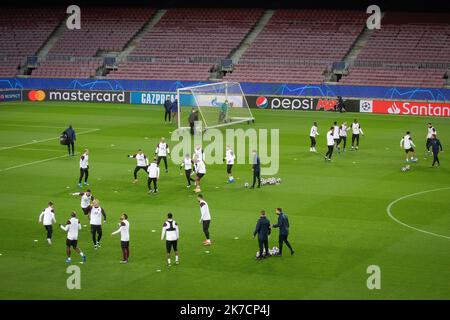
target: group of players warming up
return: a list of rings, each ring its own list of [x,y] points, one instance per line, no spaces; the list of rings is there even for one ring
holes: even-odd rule
[[[100,205],[99,200],[94,197],[89,189],[84,192],[72,193],[72,195],[81,197],[81,209],[89,221],[94,250],[101,248],[101,241],[103,232],[102,226],[106,221],[106,214],[104,209]],[[60,228],[67,233],[66,242],[66,263],[72,263],[71,248],[81,256],[81,264],[86,262],[86,256],[78,246],[78,242],[79,232],[82,228],[82,223],[78,218],[76,212],[72,211],[68,219],[65,224],[59,224]],[[171,267],[171,262],[170,255],[173,248],[175,255],[175,264],[179,264],[178,240],[179,238],[179,227],[173,218],[173,214],[168,212],[167,219],[163,224],[162,231],[161,240],[166,239],[167,265]],[[111,233],[111,237],[120,233],[120,244],[122,252],[122,259],[120,263],[128,263],[130,255],[130,225],[127,213],[122,213],[118,225],[118,229]],[[47,243],[52,246],[53,226],[56,222],[55,207],[53,202],[49,202],[47,207],[41,213],[39,217],[39,223],[43,225],[46,231]],[[200,208],[200,221],[205,238],[202,245],[210,246],[211,242],[209,229],[211,221],[211,216],[208,205],[201,194],[197,194],[197,198]]]
[[[350,127],[347,127],[347,123],[343,121],[340,126],[336,120],[333,124],[329,129],[326,134],[327,151],[324,157],[326,161],[331,161],[332,156],[335,148],[337,152],[345,152],[347,144],[347,133],[350,129],[352,131],[351,150],[354,151],[359,149],[360,135],[364,135],[360,124],[356,118],[354,120]],[[317,143],[316,138],[319,135],[317,122],[314,122],[310,130],[310,152],[318,152],[316,148]]]
[[[347,127],[347,123],[345,121],[340,124],[340,126],[336,120],[326,133],[327,151],[324,157],[326,161],[330,161],[335,149],[338,153],[346,151],[347,137],[347,131],[352,131],[351,148],[352,151],[359,149],[360,135],[364,135],[363,131],[360,124],[355,118],[350,127]],[[432,155],[433,157],[433,161],[431,167],[440,166],[439,153],[443,151],[441,142],[437,137],[437,132],[431,123],[427,123],[426,150],[427,156]],[[400,147],[405,151],[406,157],[406,162],[417,162],[418,160],[415,151],[416,146],[413,141],[410,131],[407,131],[400,141]],[[310,130],[310,152],[318,153],[316,147],[317,143],[316,139],[319,135],[317,122],[314,122]]]
[[[196,145],[192,154],[186,154],[180,166],[180,170],[184,168],[187,189],[194,183],[200,210],[200,222],[205,238],[202,245],[211,246],[210,232],[211,214],[207,203],[201,194],[201,181],[206,173],[205,155],[200,145]],[[168,159],[171,150],[163,137],[155,148],[154,156],[151,162],[141,148],[134,154],[126,155],[136,160],[136,166],[133,173],[133,183],[138,183],[138,172],[142,170],[148,175],[147,182],[148,192],[154,194],[158,193],[158,182],[160,175],[160,163],[164,163],[165,172],[168,172]],[[358,120],[354,119],[349,127],[345,121],[340,124],[336,121],[330,126],[326,134],[327,151],[324,157],[326,161],[331,161],[334,149],[339,153],[346,151],[348,131],[351,131],[351,151],[359,150],[360,135],[365,135]],[[101,246],[101,242],[103,234],[102,226],[106,221],[106,212],[100,205],[99,199],[95,198],[89,188],[84,192],[76,192],[71,195],[81,197],[81,210],[88,219],[94,249],[98,250]],[[82,225],[75,211],[72,211],[65,224],[60,224],[60,228],[67,233],[66,245],[67,263],[71,263],[71,248],[80,255],[82,264],[86,262],[86,256],[78,246],[78,238]],[[179,226],[173,218],[173,213],[168,213],[162,228],[161,240],[166,239],[167,264],[171,266],[171,251],[175,252],[175,264],[179,264],[178,240],[180,236]],[[121,263],[128,263],[130,255],[130,224],[127,214],[122,211],[117,229],[111,235],[120,234],[120,244],[122,252],[122,258]],[[268,236],[271,230],[270,222],[266,218],[265,212],[261,212],[261,217],[253,234],[258,236],[260,250],[258,257],[262,258],[270,253],[268,246]],[[442,151],[442,146],[438,138],[436,129],[428,122],[426,141],[426,152],[433,155],[432,167],[440,165],[438,154]],[[39,217],[39,222],[45,227],[48,244],[52,246],[53,226],[56,222],[55,207],[53,203],[49,202],[48,207],[43,210]],[[278,224],[271,226],[280,229],[279,254],[284,242],[293,253],[293,249],[287,239],[289,223],[287,217],[281,210],[277,208]],[[89,150],[85,149],[79,160],[80,174],[78,183],[79,187],[85,186],[89,186]],[[400,140],[400,147],[406,152],[406,162],[416,162],[415,147],[410,130]],[[231,147],[227,146],[224,160],[228,177],[227,183],[234,182],[232,170],[235,159],[235,155]],[[260,159],[254,149],[252,166],[253,174],[253,188],[257,182],[260,187]],[[317,121],[310,129],[310,152],[317,153],[316,145],[319,134]]]
[[[425,142],[426,152],[426,156],[433,155],[433,161],[431,167],[434,168],[435,166],[440,167],[439,153],[443,151],[443,148],[441,143],[437,136],[437,132],[432,123],[428,123],[427,125],[426,144]],[[417,147],[413,141],[412,136],[410,131],[407,131],[400,141],[400,146],[405,152],[405,162],[417,162],[418,160],[415,149]]]

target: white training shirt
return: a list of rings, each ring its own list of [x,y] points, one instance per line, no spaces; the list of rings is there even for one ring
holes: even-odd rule
[[[437,135],[436,129],[433,127],[429,128],[428,126],[427,139],[431,139],[433,134],[436,135]]]
[[[100,207],[92,207],[90,214],[90,224],[93,225],[102,225],[102,216],[105,216],[105,215],[105,213],[103,209],[99,206]],[[107,219],[104,217],[104,221],[105,220]]]
[[[167,156],[170,152],[170,150],[168,144],[165,142],[160,142],[157,146],[155,152],[158,156]]]
[[[164,222],[162,229],[161,240],[163,240],[165,235],[167,241],[175,241],[179,239],[179,228],[175,220],[171,219],[169,219]]]
[[[91,200],[93,200],[93,198],[92,194],[88,196],[86,193],[81,193],[81,208],[84,208],[82,209],[89,207],[91,203]]]
[[[211,220],[211,217],[208,205],[205,200],[201,200],[199,204],[200,206],[201,215],[201,219],[202,221],[206,221]]]
[[[333,128],[333,138],[335,139],[339,139],[339,127],[338,125],[334,125]]]
[[[235,156],[232,150],[227,150],[226,153],[226,158],[225,156],[226,162],[229,166],[230,165],[234,164],[235,158]]]
[[[78,238],[78,232],[81,228],[81,224],[77,218],[73,217],[71,219],[67,221],[66,226],[61,226],[62,229],[67,232],[67,239],[70,240],[77,240]]]
[[[415,145],[412,140],[410,136],[411,135],[406,135],[401,139],[400,144],[401,148],[402,146],[406,150],[410,149],[411,147],[415,147]]]
[[[121,241],[129,241],[130,238],[129,233],[129,223],[128,221],[124,219],[119,224],[119,229],[112,233],[112,234],[116,234],[120,232],[121,236]]]
[[[39,219],[39,223],[43,223],[44,226],[53,225],[51,224],[56,223],[55,215],[54,214],[54,210],[50,207],[48,207],[40,214]]]
[[[346,137],[347,135],[347,126],[343,124],[342,124],[339,130],[339,135],[342,137]]]
[[[152,162],[149,166],[147,170],[149,174],[149,178],[159,178],[160,170],[156,163],[154,162]]]
[[[313,125],[310,130],[310,137],[314,137],[314,138],[319,135],[317,126],[315,126]]]
[[[327,145],[329,146],[333,146],[335,143],[334,139],[333,130],[331,130],[327,132]]]
[[[88,163],[89,157],[87,154],[83,154],[80,158],[80,168],[85,169],[89,168],[88,167]]]
[[[205,174],[206,172],[206,166],[203,160],[197,160],[197,161],[195,165],[196,172],[201,174]]]
[[[362,131],[362,130],[359,123],[355,123],[353,122],[351,126],[352,132],[353,134],[358,135],[363,132]]]
[[[205,156],[201,147],[199,148],[195,148],[194,153],[194,158],[201,159],[204,161],[205,160]]]
[[[182,166],[184,166],[185,170],[191,170],[192,168],[192,162],[191,158],[187,158],[185,157],[183,161]]]
[[[129,157],[131,158],[135,158],[137,162],[137,166],[140,167],[145,167],[149,165],[149,161],[145,154],[136,154]]]

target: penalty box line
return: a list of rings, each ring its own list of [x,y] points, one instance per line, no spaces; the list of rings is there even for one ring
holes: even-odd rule
[[[66,153],[65,155],[39,160],[28,163],[18,165],[2,169],[0,169],[0,172],[4,172],[28,166],[42,163],[62,158],[69,156]],[[92,129],[87,131],[81,132],[78,134],[86,134],[99,131],[101,129]],[[47,139],[42,140],[26,144],[25,145],[47,141],[48,141],[60,138],[58,136],[57,138],[53,138]],[[9,149],[19,147],[23,145],[17,145],[19,146],[14,146],[8,147]]]
[[[36,161],[19,165],[7,168],[1,169],[0,168],[0,172],[3,172],[23,167],[32,165],[46,162],[62,158],[64,157],[68,157],[68,155],[66,153],[65,155],[54,157],[46,159]]]
[[[54,137],[46,139],[39,140],[12,146],[2,147],[1,146],[0,151],[13,149],[16,148],[33,144],[42,143],[40,142],[45,142],[53,140],[59,139],[59,135],[58,137]],[[99,129],[89,129],[91,130],[83,131],[76,134],[79,135],[86,134],[94,132],[101,130]]]

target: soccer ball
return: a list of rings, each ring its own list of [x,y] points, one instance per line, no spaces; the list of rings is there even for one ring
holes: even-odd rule
[[[248,188],[249,187],[249,183],[247,182],[245,182],[244,185],[245,188]]]
[[[269,249],[269,253],[272,255],[275,255],[279,253],[279,251],[278,247],[275,246],[271,249]]]
[[[409,171],[411,169],[410,165],[407,165],[401,168],[402,173],[403,172]]]
[[[229,177],[228,182],[230,183],[234,182],[234,177]]]

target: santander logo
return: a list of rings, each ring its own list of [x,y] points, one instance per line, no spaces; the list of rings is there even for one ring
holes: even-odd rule
[[[395,115],[399,114],[406,115],[425,116],[429,116],[450,117],[450,103],[437,103],[429,102],[407,101],[394,101],[378,100],[374,100],[373,105],[373,113],[389,114],[393,114]]]
[[[400,114],[401,112],[400,108],[398,108],[395,102],[394,102],[391,107],[388,108],[388,113],[391,114]]]

